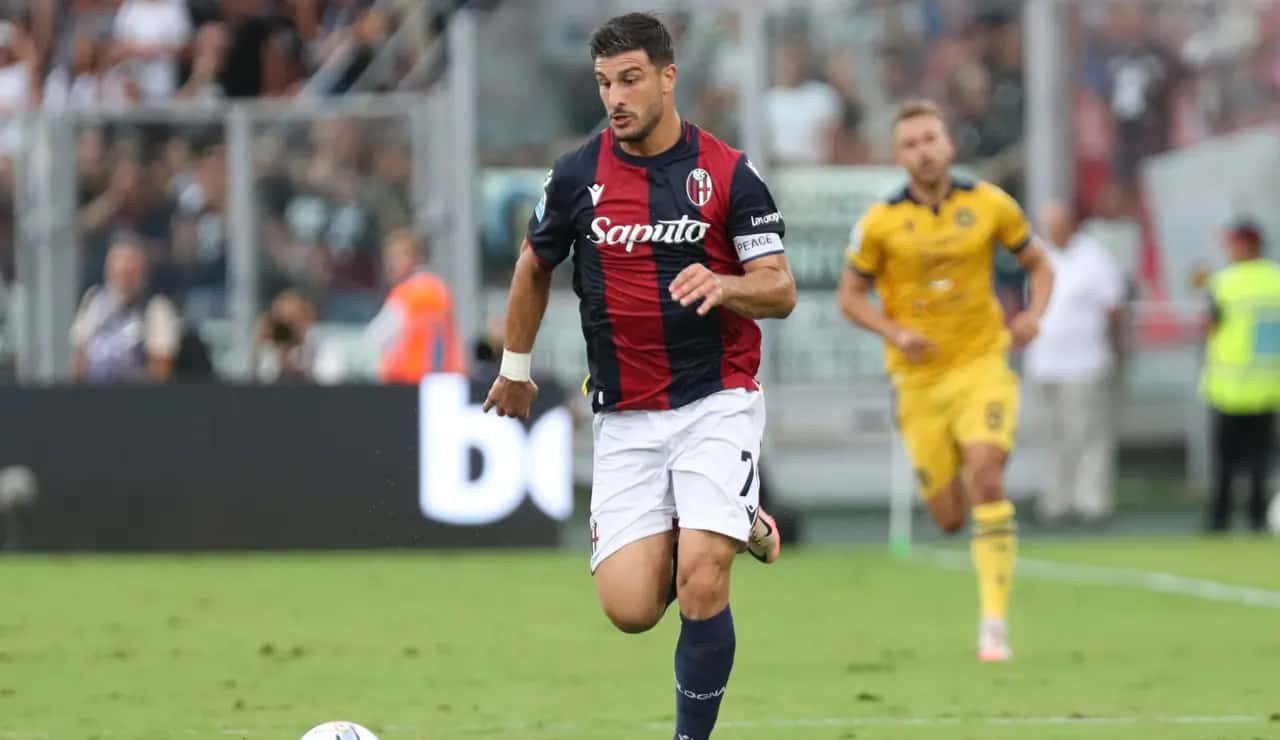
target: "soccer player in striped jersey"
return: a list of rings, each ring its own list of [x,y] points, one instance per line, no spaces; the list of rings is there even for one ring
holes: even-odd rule
[[[608,128],[556,162],[547,178],[513,277],[506,319],[506,343],[501,370],[485,404],[502,415],[526,417],[537,390],[529,378],[530,353],[549,295],[552,269],[571,256],[590,370],[587,388],[595,413],[590,565],[605,614],[623,632],[647,631],[663,617],[674,585],[683,623],[675,654],[676,740],[706,740],[714,726],[734,658],[736,638],[729,602],[731,564],[743,548],[766,563],[778,559],[781,539],[774,520],[759,508],[759,461],[766,409],[757,379],[762,335],[754,319],[787,317],[796,302],[795,284],[783,250],[784,222],[767,187],[746,156],[680,117],[673,105],[677,74],[669,32],[655,16],[634,13],[613,18],[594,32],[590,45],[599,92],[609,118]]]

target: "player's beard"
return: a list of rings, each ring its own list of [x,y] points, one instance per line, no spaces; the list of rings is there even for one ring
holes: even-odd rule
[[[631,130],[624,133],[614,127],[614,134],[618,141],[631,143],[645,140],[656,128],[662,118],[662,108],[660,102],[655,108],[650,110],[647,117],[638,113],[632,114],[635,124]]]
[[[948,175],[949,167],[939,160],[930,160],[926,163],[922,163],[912,174],[912,179],[921,186],[930,189],[937,188]]]
[[[914,178],[915,182],[920,186],[928,190],[932,190],[936,189],[942,184],[944,177],[940,176],[935,173],[931,173],[926,176],[918,176]]]

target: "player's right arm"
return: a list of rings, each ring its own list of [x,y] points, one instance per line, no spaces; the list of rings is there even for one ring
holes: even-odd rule
[[[934,346],[928,338],[918,333],[898,326],[875,304],[870,295],[876,277],[883,269],[884,251],[879,236],[872,231],[871,214],[868,214],[854,226],[846,253],[846,266],[841,275],[839,286],[839,301],[842,312],[852,323],[877,334],[900,351],[911,362],[922,362]]]
[[[498,415],[528,419],[539,389],[530,376],[532,349],[550,297],[552,273],[556,265],[567,257],[572,243],[572,218],[564,185],[553,170],[548,173],[542,198],[530,220],[527,236],[517,262],[510,289],[505,324],[504,352],[499,373],[483,405],[484,412],[496,408]]]
[[[533,250],[526,245],[517,262],[510,290],[505,325],[505,339],[502,366],[483,406],[485,413],[494,407],[499,415],[527,419],[538,392],[537,386],[529,375],[533,345],[549,300],[552,274],[551,269],[544,269]]]
[[[541,264],[533,249],[526,243],[517,262],[511,286],[505,323],[505,350],[517,353],[531,353],[543,317],[548,304],[551,289],[552,269]]]

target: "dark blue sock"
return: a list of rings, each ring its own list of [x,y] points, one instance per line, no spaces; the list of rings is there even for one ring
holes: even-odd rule
[[[676,692],[676,721],[675,740],[708,740],[714,727],[733,663],[736,642],[732,614],[727,605],[722,612],[706,620],[694,620],[681,615],[682,627],[675,654]]]

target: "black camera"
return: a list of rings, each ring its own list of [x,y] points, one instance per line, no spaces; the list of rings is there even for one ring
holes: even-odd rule
[[[270,334],[272,342],[279,345],[288,345],[295,344],[297,335],[292,325],[283,321],[273,320],[270,329]]]

